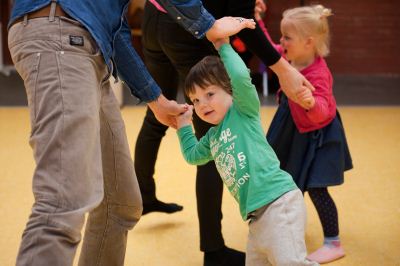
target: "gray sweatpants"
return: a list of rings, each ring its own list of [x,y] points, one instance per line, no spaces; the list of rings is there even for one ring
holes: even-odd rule
[[[87,31],[77,22],[67,18],[46,17],[33,19],[13,25],[9,32],[9,47],[15,67],[24,80],[30,112],[31,130],[30,142],[36,163],[33,179],[34,202],[29,220],[24,231],[16,265],[72,265],[77,246],[81,239],[81,230],[84,223],[85,213],[89,213],[79,265],[123,265],[127,239],[127,233],[139,220],[142,210],[142,201],[130,154],[124,125],[117,102],[109,84],[109,72],[95,42]],[[69,44],[71,36],[84,39],[83,46]]]
[[[265,266],[269,265],[286,266],[296,266],[319,265],[318,263],[309,261],[306,258],[307,252],[304,239],[306,219],[306,211],[303,196],[298,188],[285,194],[273,202],[259,209],[252,213],[249,225],[249,231],[246,255],[246,266]]]

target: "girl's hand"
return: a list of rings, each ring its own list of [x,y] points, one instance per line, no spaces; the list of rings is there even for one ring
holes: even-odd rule
[[[254,16],[256,20],[257,21],[262,19],[261,16],[261,15],[265,13],[267,9],[267,7],[264,1],[265,0],[256,0],[255,3]]]
[[[288,61],[281,57],[278,62],[271,66],[270,67],[277,75],[282,89],[289,99],[290,99],[304,107],[299,101],[296,94],[302,91],[302,87],[307,87],[310,91],[315,91],[315,89],[311,83],[297,70],[292,66],[290,65]]]
[[[192,123],[193,109],[193,105],[188,105],[188,107],[186,111],[180,114],[176,117],[177,125],[177,129],[179,129],[187,125],[191,125]]]
[[[315,98],[314,98],[310,89],[304,86],[302,86],[300,90],[296,93],[296,95],[298,102],[304,109],[309,110],[314,107],[315,103]]]

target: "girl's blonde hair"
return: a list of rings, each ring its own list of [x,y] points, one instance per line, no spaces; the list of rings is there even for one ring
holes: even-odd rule
[[[298,7],[284,11],[283,16],[283,20],[290,22],[297,31],[301,37],[306,38],[311,36],[315,38],[316,42],[315,45],[316,49],[316,53],[320,56],[324,57],[329,54],[329,47],[330,37],[328,20],[327,18],[332,15],[331,9],[325,7],[321,5],[315,5],[311,6]]]

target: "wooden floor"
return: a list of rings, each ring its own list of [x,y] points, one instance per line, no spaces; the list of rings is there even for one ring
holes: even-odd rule
[[[360,265],[364,266],[375,265],[400,266],[400,107],[341,107],[341,111],[355,168],[345,174],[345,184],[330,190],[336,202],[339,212],[340,233],[346,253],[346,257],[329,265]],[[202,265],[202,254],[199,250],[199,241],[195,199],[195,168],[186,164],[180,154],[177,138],[174,130],[169,130],[162,144],[156,169],[158,195],[161,200],[177,202],[184,205],[184,211],[174,215],[152,214],[144,216],[139,223],[129,234],[125,265],[140,266],[198,266]],[[22,233],[32,204],[31,177],[34,166],[31,149],[28,144],[29,130],[29,116],[27,108],[0,108],[0,265],[15,265],[15,259]],[[226,190],[223,205],[223,232],[227,246],[245,251],[247,231],[247,225],[241,220],[237,206]],[[316,250],[322,242],[322,230],[314,208],[306,195],[308,214],[306,238],[308,251]],[[122,110],[126,125],[132,149],[144,114],[144,107],[129,107]],[[273,107],[262,107],[263,124],[267,129],[274,111]]]

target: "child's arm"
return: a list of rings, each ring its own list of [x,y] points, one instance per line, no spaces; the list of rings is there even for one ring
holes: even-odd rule
[[[332,91],[332,80],[327,76],[322,74],[313,79],[312,85],[317,89],[312,93],[312,97],[314,100],[314,104],[309,108],[305,108],[308,110],[307,115],[312,122],[316,123],[320,123],[327,120],[332,115],[330,105],[333,102],[329,100],[333,98]]]
[[[267,9],[267,7],[264,2],[263,0],[256,0],[255,8],[254,11],[254,15],[257,22],[259,26],[263,32],[266,37],[273,46],[281,55],[283,54],[283,50],[281,46],[281,45],[275,43],[272,39],[268,31],[266,26],[263,21],[261,17],[261,14],[264,14]]]
[[[258,116],[259,112],[260,104],[257,92],[255,86],[252,84],[249,70],[241,58],[230,45],[227,39],[220,39],[213,43],[215,47],[218,51],[221,59],[230,78],[233,94],[233,102],[235,107],[241,112],[251,116]]]
[[[181,150],[182,154],[184,158],[189,164],[198,165],[202,165],[208,162],[213,159],[211,155],[210,148],[208,140],[208,133],[198,141],[194,134],[191,126],[192,122],[193,106],[189,106],[188,110],[177,117],[177,122],[178,128],[177,133],[179,138]]]
[[[225,44],[229,44],[230,42],[229,43],[229,38],[225,38],[221,39],[218,39],[213,42],[213,44],[216,50],[219,51],[220,47]]]
[[[262,14],[266,13],[267,7],[264,1],[265,0],[256,0],[255,2],[254,15],[255,18],[257,22],[258,21],[262,19]]]

